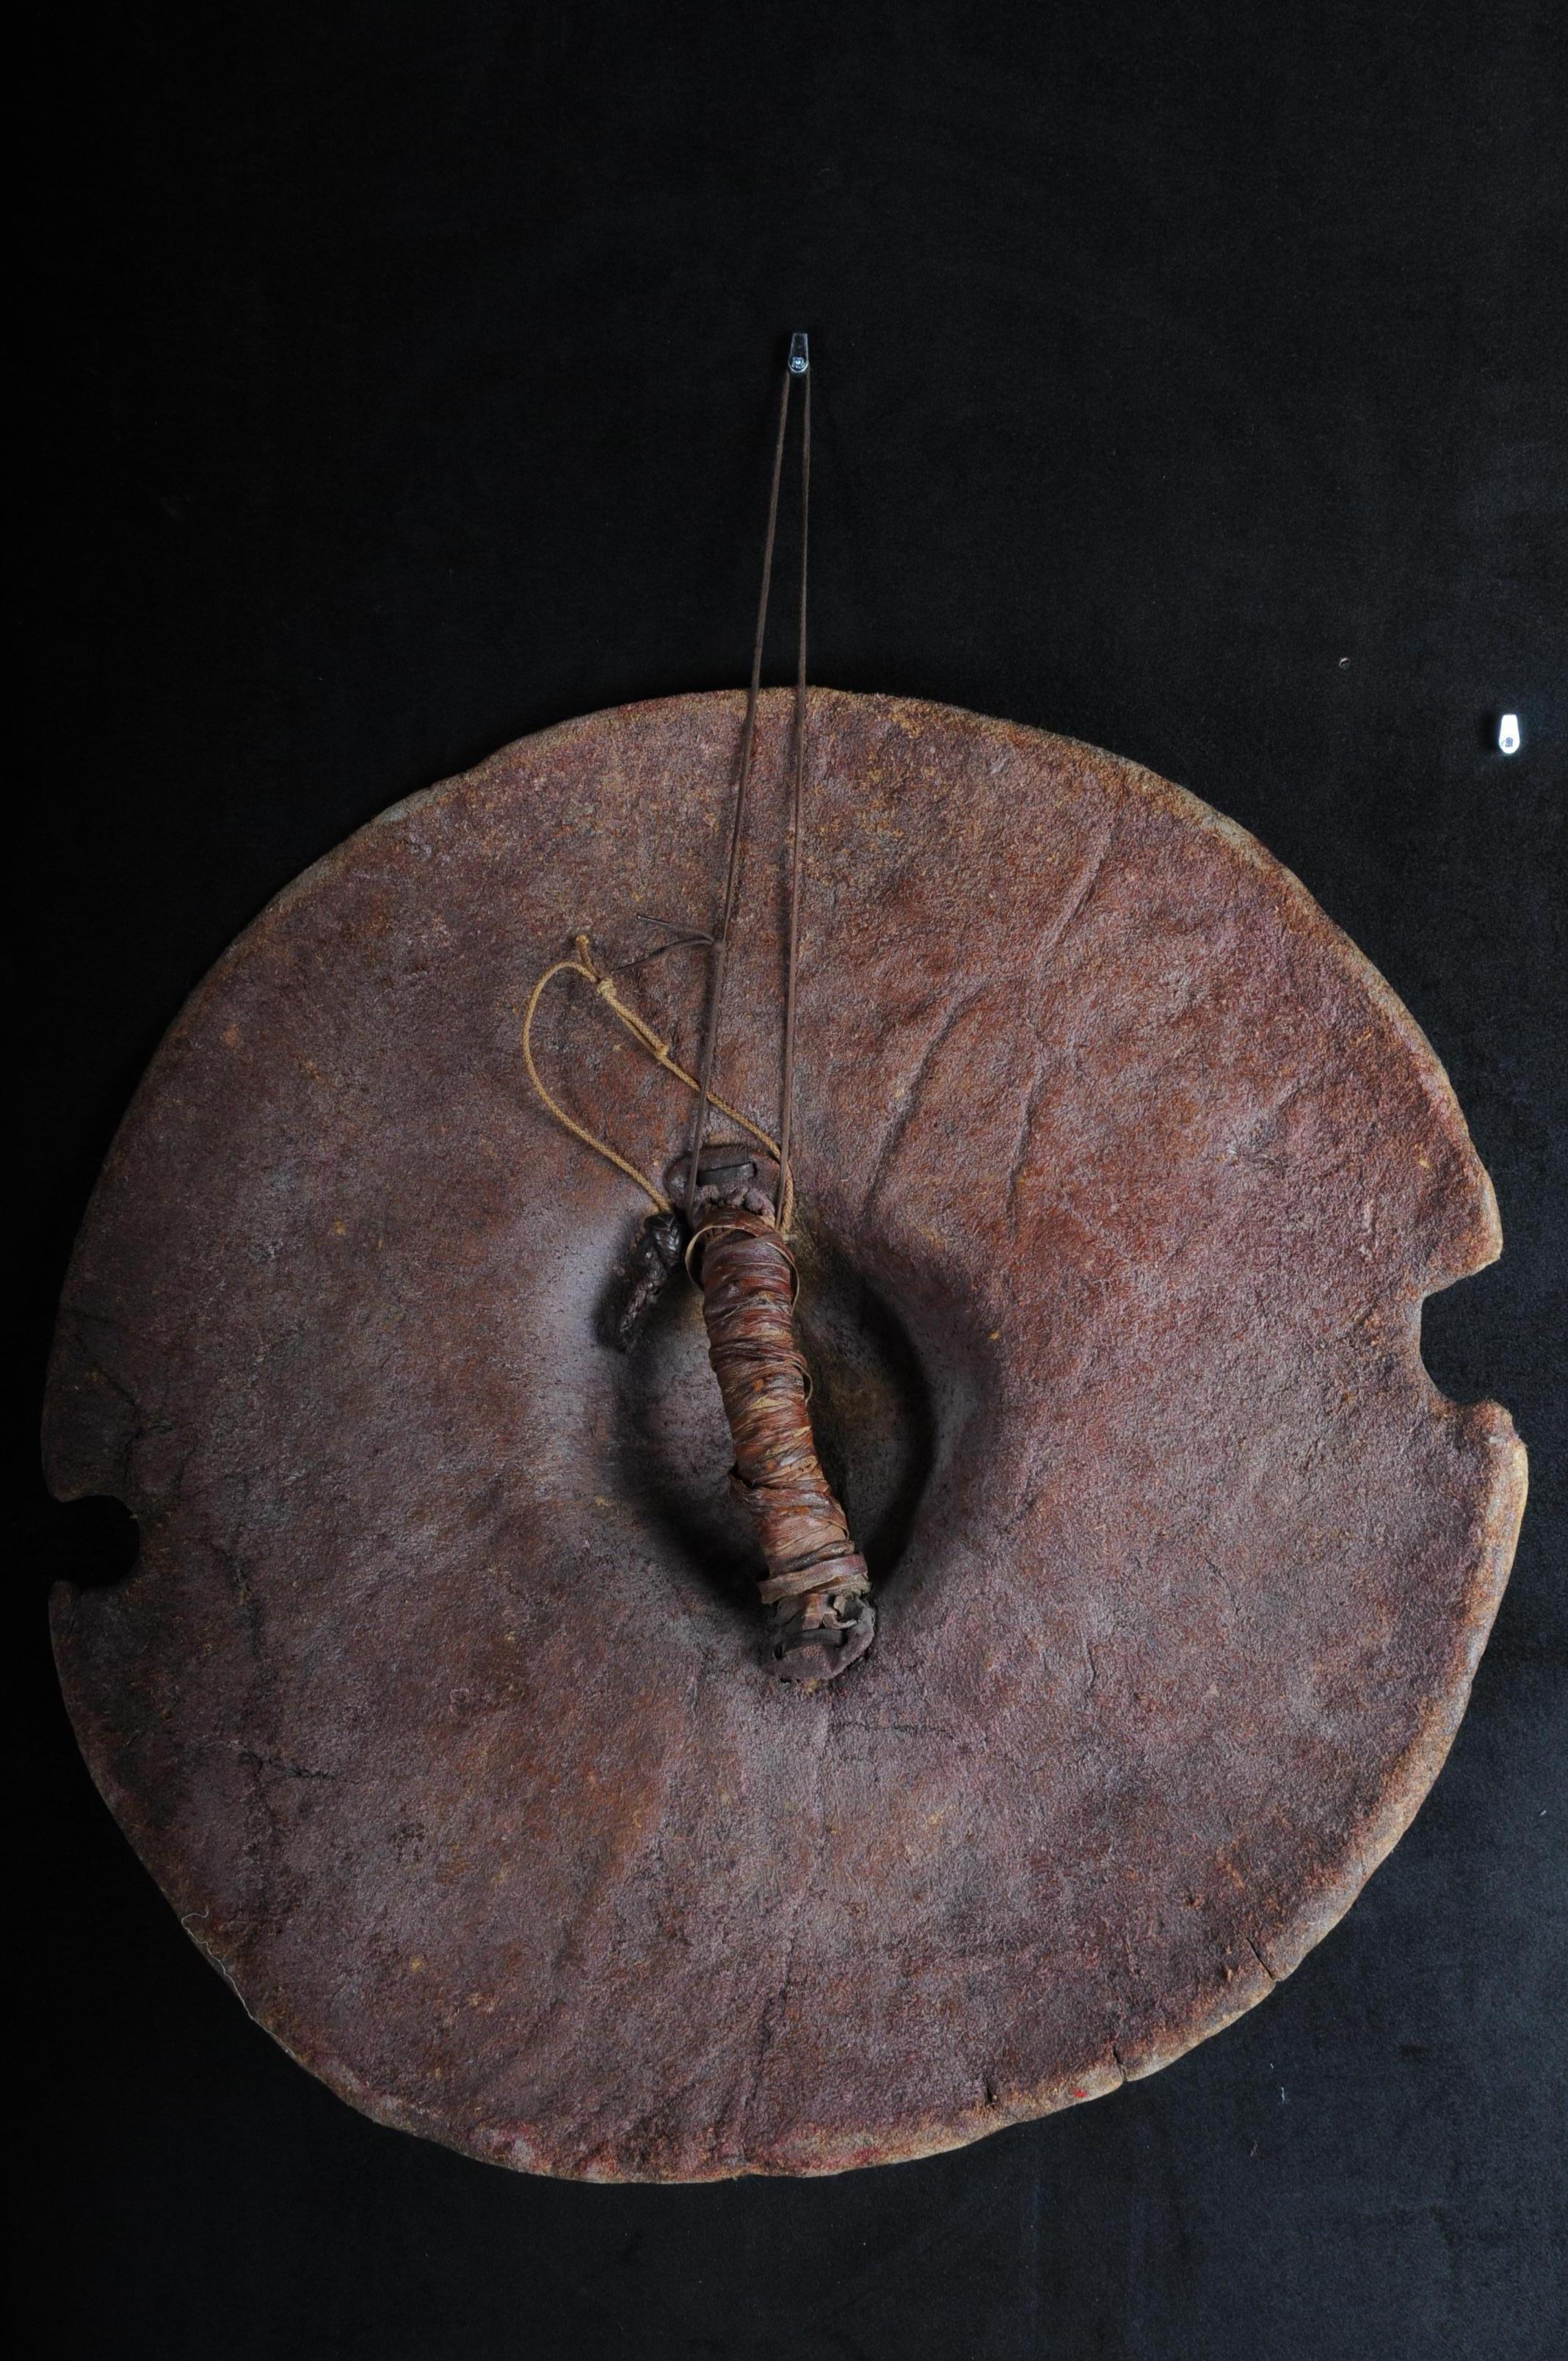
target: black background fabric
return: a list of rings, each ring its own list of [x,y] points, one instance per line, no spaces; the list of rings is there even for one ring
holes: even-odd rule
[[[42,396],[22,457],[28,747],[10,807],[36,841],[20,874],[34,934],[13,1042],[27,1112],[16,1659],[31,1889],[10,1938],[27,1980],[11,2037],[40,2103],[16,2147],[38,2197],[29,2353],[235,2361],[1036,2361],[1036,2356],[1537,2361],[1563,2350],[1563,1017],[1564,71],[1549,0],[1452,5],[605,6],[235,0],[51,17],[34,98],[27,320],[12,381]],[[1168,2070],[1108,2099],[930,2161],[817,2182],[612,2190],[515,2178],[370,2125],[285,2059],[192,1949],[96,1800],[60,1711],[41,1629],[48,1579],[110,1579],[126,1561],[115,1512],[46,1501],[30,1427],[63,1261],[115,1123],[182,996],[267,897],[372,812],[541,725],[622,700],[743,677],[778,362],[797,325],[815,357],[814,678],[935,697],[1081,736],[1151,765],[1258,832],[1389,978],[1446,1062],[1502,1205],[1504,1260],[1428,1306],[1425,1357],[1448,1393],[1508,1403],[1531,1450],[1533,1492],[1514,1575],[1454,1752],[1413,1829],[1343,1923],[1261,2009]],[[1523,752],[1496,752],[1500,709],[1521,715]]]

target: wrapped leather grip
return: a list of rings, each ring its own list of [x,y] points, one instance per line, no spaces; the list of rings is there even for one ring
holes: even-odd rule
[[[773,1667],[784,1679],[817,1680],[834,1677],[869,1648],[876,1628],[866,1563],[853,1546],[844,1512],[821,1471],[808,1411],[808,1377],[795,1327],[795,1269],[786,1246],[768,1216],[740,1210],[713,1213],[693,1238],[690,1259],[701,1292],[711,1363],[718,1379],[735,1450],[732,1483],[751,1514],[767,1569],[759,1595],[772,1611]]]

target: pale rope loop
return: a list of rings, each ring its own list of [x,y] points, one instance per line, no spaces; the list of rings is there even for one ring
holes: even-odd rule
[[[662,1191],[616,1149],[576,1121],[547,1090],[538,1071],[532,1047],[532,1030],[540,1001],[550,982],[562,973],[578,973],[593,984],[598,996],[654,1061],[694,1093],[699,1093],[699,1082],[670,1056],[670,1046],[616,993],[612,972],[600,972],[593,963],[589,938],[581,934],[574,939],[576,956],[554,962],[541,974],[529,997],[522,1026],[521,1045],[526,1068],[536,1094],[555,1121],[569,1134],[620,1170],[648,1196],[658,1212],[667,1213],[675,1210]],[[769,1134],[715,1093],[709,1093],[710,1103],[778,1159],[778,1144]],[[781,1232],[787,1236],[794,1208],[793,1179],[785,1174]]]

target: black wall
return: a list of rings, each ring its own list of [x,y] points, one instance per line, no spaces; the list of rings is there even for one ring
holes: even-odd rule
[[[26,307],[12,386],[40,397],[20,442],[27,747],[9,803],[31,948],[12,1003],[28,1180],[12,1598],[32,1889],[10,1937],[27,1980],[10,2037],[42,2101],[22,2154],[42,2210],[26,2264],[37,2311],[26,2350],[99,2361],[1004,2361],[1051,2356],[1526,2361],[1563,2350],[1563,1009],[1564,613],[1564,63],[1549,0],[1411,5],[666,5],[242,0],[189,12],[153,6],[49,17],[24,127],[32,143]],[[816,363],[815,677],[923,695],[1070,731],[1150,763],[1255,829],[1381,967],[1446,1061],[1502,1204],[1504,1261],[1428,1308],[1426,1357],[1448,1392],[1506,1400],[1532,1450],[1534,1492],[1513,1579],[1454,1753],[1413,1830],[1342,1927],[1264,2008],[1154,2081],[949,2158],[827,2182],[618,2191],[517,2180],[370,2125],[285,2060],[190,1946],[94,1797],[60,1713],[42,1632],[47,1580],[115,1571],[115,1521],[44,1499],[31,1428],[54,1297],[98,1160],[158,1035],[216,952],[280,884],[374,810],[541,724],[623,699],[742,676],[777,361],[789,329],[809,328]],[[1495,752],[1498,709],[1521,715],[1522,753]]]

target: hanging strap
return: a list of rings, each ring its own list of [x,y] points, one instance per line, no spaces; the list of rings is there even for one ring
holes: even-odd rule
[[[715,941],[715,959],[686,1170],[686,1213],[691,1213],[709,1104],[721,1105],[711,1087],[722,1017],[755,743],[756,722],[776,535],[782,473],[792,390],[797,381],[803,388],[801,493],[802,528],[795,692],[788,945],[779,1175],[775,1210],[781,1228],[787,1228],[786,1210],[793,1194],[789,1166],[795,1054],[795,1016],[806,710],[806,642],[811,386],[808,339],[803,332],[791,338],[780,402],[752,656],[729,841],[721,916]]]

